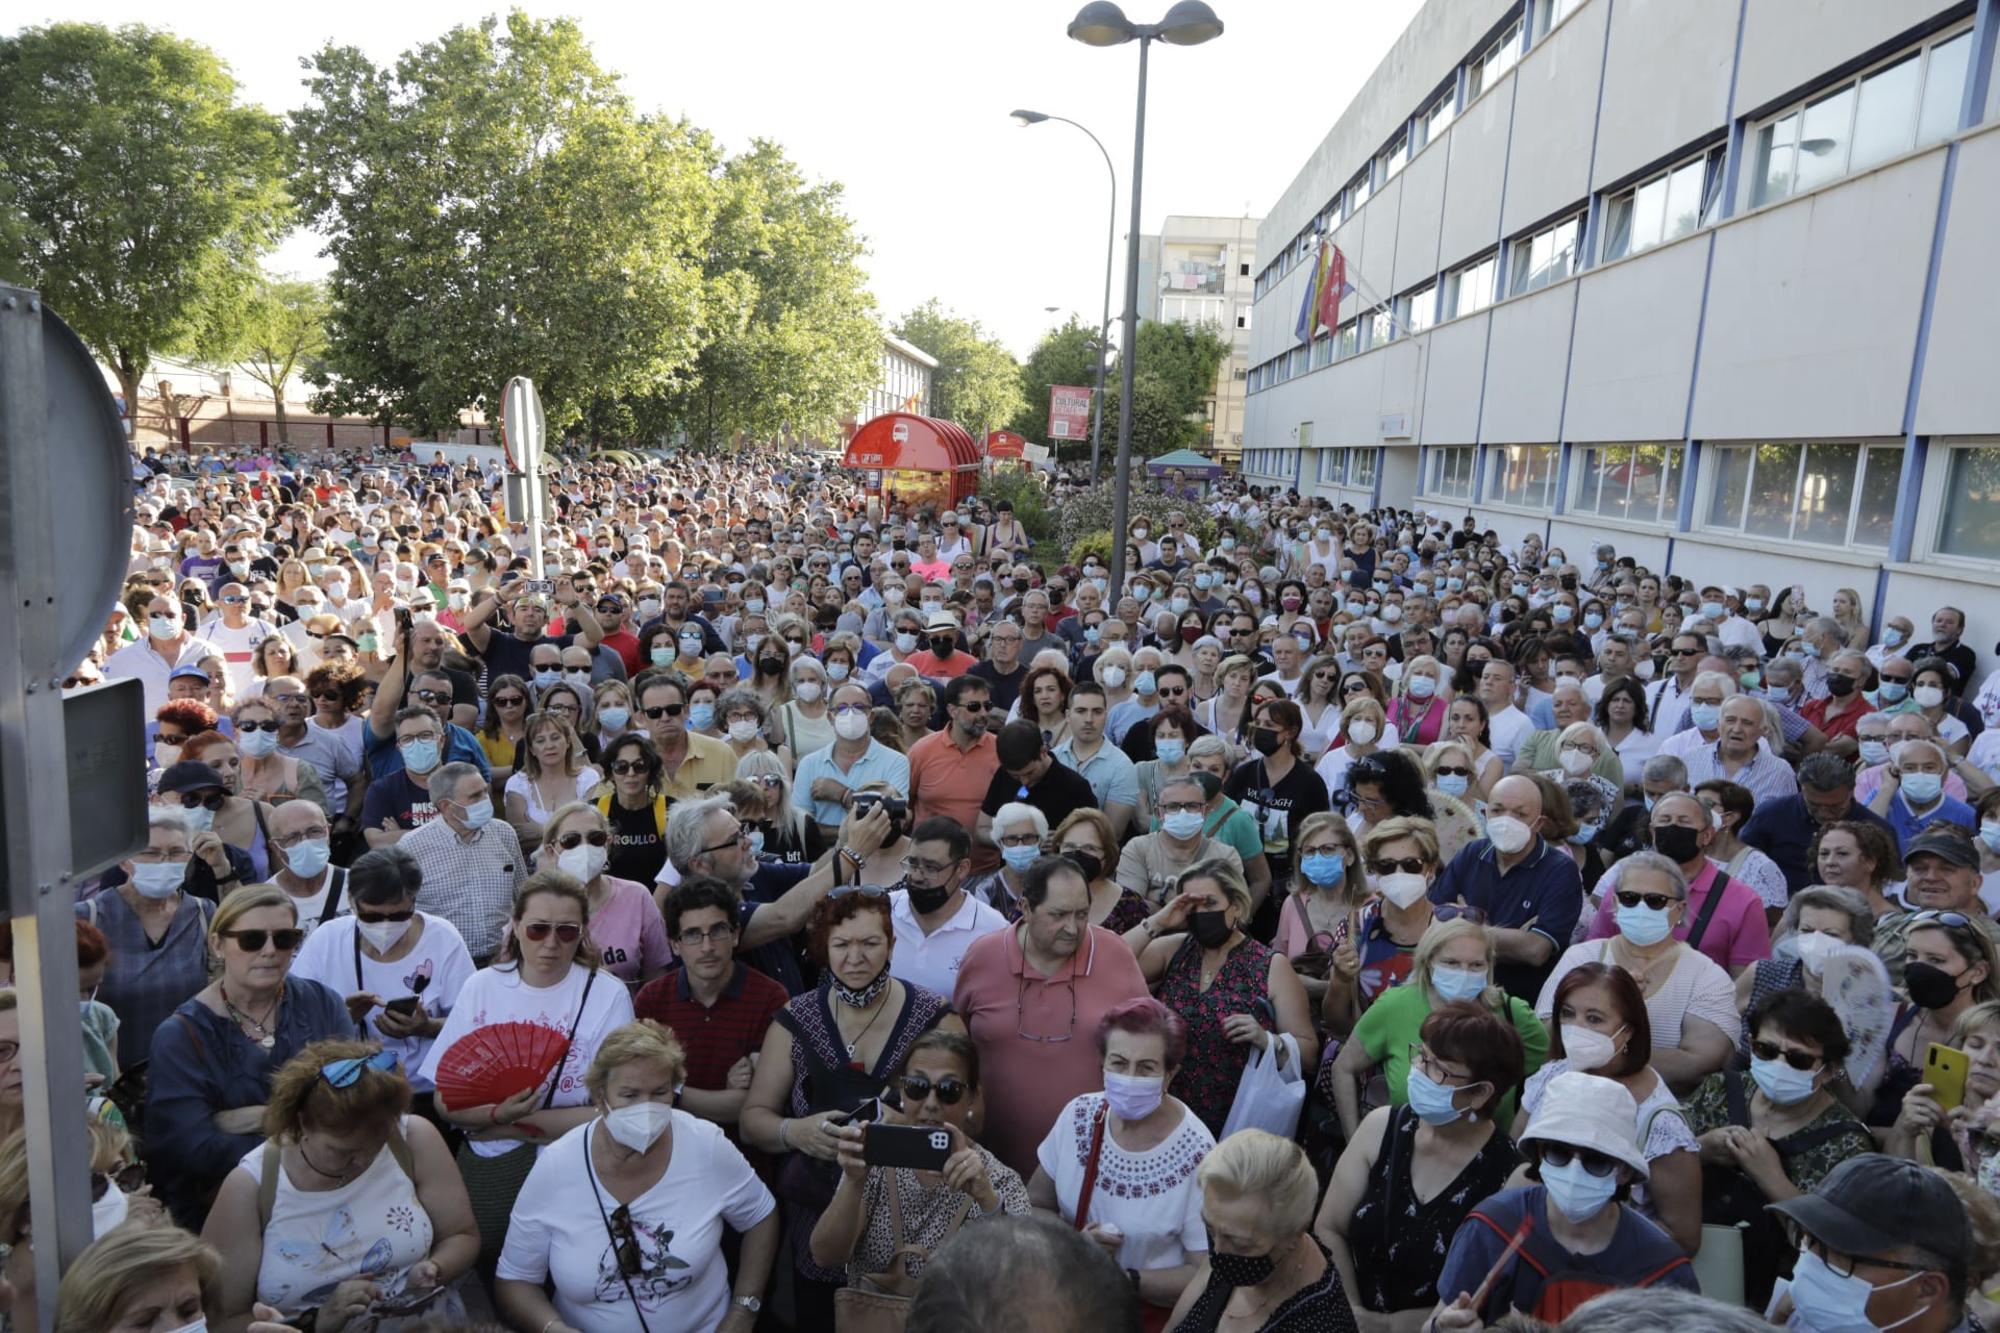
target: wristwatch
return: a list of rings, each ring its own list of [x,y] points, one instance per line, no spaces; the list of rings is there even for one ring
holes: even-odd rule
[[[1135,1268],[1126,1268],[1124,1271],[1134,1291],[1140,1290],[1140,1272]]]
[[[760,1314],[762,1307],[762,1299],[756,1296],[746,1295],[736,1297],[733,1304],[742,1308],[752,1315]]]

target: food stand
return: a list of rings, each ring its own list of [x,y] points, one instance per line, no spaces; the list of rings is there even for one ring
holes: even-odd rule
[[[905,413],[886,413],[863,424],[846,447],[842,466],[862,472],[867,493],[885,507],[900,503],[913,509],[927,505],[942,511],[978,491],[981,462],[979,447],[966,430],[952,422]]]

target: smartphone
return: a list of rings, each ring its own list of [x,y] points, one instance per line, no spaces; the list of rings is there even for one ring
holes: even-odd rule
[[[451,1289],[443,1284],[417,1293],[406,1292],[372,1303],[370,1314],[380,1318],[396,1318],[408,1316],[426,1308]]]
[[[946,1129],[912,1125],[877,1124],[869,1125],[864,1143],[863,1160],[870,1165],[896,1166],[924,1170],[939,1170],[950,1157],[951,1137]]]
[[[383,1007],[387,1011],[406,1017],[414,1015],[420,1002],[420,998],[414,994],[386,1002]]]
[[[1927,1050],[1923,1082],[1931,1086],[1934,1098],[1942,1110],[1949,1111],[1963,1104],[1969,1060],[1964,1052],[1933,1041]]]
[[[408,636],[412,628],[412,611],[406,606],[397,606],[394,611],[395,622],[400,636]]]
[[[871,1098],[850,1111],[838,1114],[829,1118],[829,1123],[838,1124],[871,1124],[880,1119],[882,1111],[881,1098]]]
[[[547,597],[552,597],[554,593],[554,581],[549,579],[525,579],[527,593]]]

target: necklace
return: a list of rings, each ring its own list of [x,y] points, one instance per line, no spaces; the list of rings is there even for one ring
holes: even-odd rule
[[[1671,962],[1677,959],[1680,950],[1671,949],[1650,959],[1640,959],[1621,936],[1614,940],[1614,951],[1618,956],[1619,965],[1632,975],[1642,991],[1649,993],[1653,982],[1652,971],[1663,962]]]
[[[225,983],[218,981],[219,994],[228,1013],[240,1026],[255,1030],[257,1044],[267,1052],[273,1049],[276,1039],[275,1029],[268,1025],[282,1005],[285,985],[281,982],[277,996],[265,1014],[265,1020],[261,1022],[250,1017],[235,1006],[228,996]]]
[[[836,993],[845,1004],[857,1009],[872,1005],[874,1010],[867,1022],[851,1041],[843,1040],[847,1054],[850,1059],[854,1058],[860,1044],[887,1008],[886,995],[889,974],[885,968],[876,981],[859,993],[847,989],[836,980],[833,984]],[[855,995],[865,997],[857,1003],[847,997]],[[835,1032],[839,1032],[837,1017]]]

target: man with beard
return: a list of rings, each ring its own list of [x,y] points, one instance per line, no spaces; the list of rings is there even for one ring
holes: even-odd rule
[[[977,826],[981,804],[1000,765],[996,740],[989,730],[991,695],[987,682],[977,676],[961,676],[948,682],[941,696],[948,725],[920,739],[909,751],[909,799],[912,819],[919,825],[943,817],[969,830]]]
[[[922,986],[943,995],[951,995],[965,953],[978,938],[1004,928],[1007,922],[996,909],[963,891],[970,869],[971,840],[964,824],[954,818],[934,817],[917,823],[903,859],[904,880],[892,897],[891,914],[896,943],[891,958],[891,974],[908,984]]]

